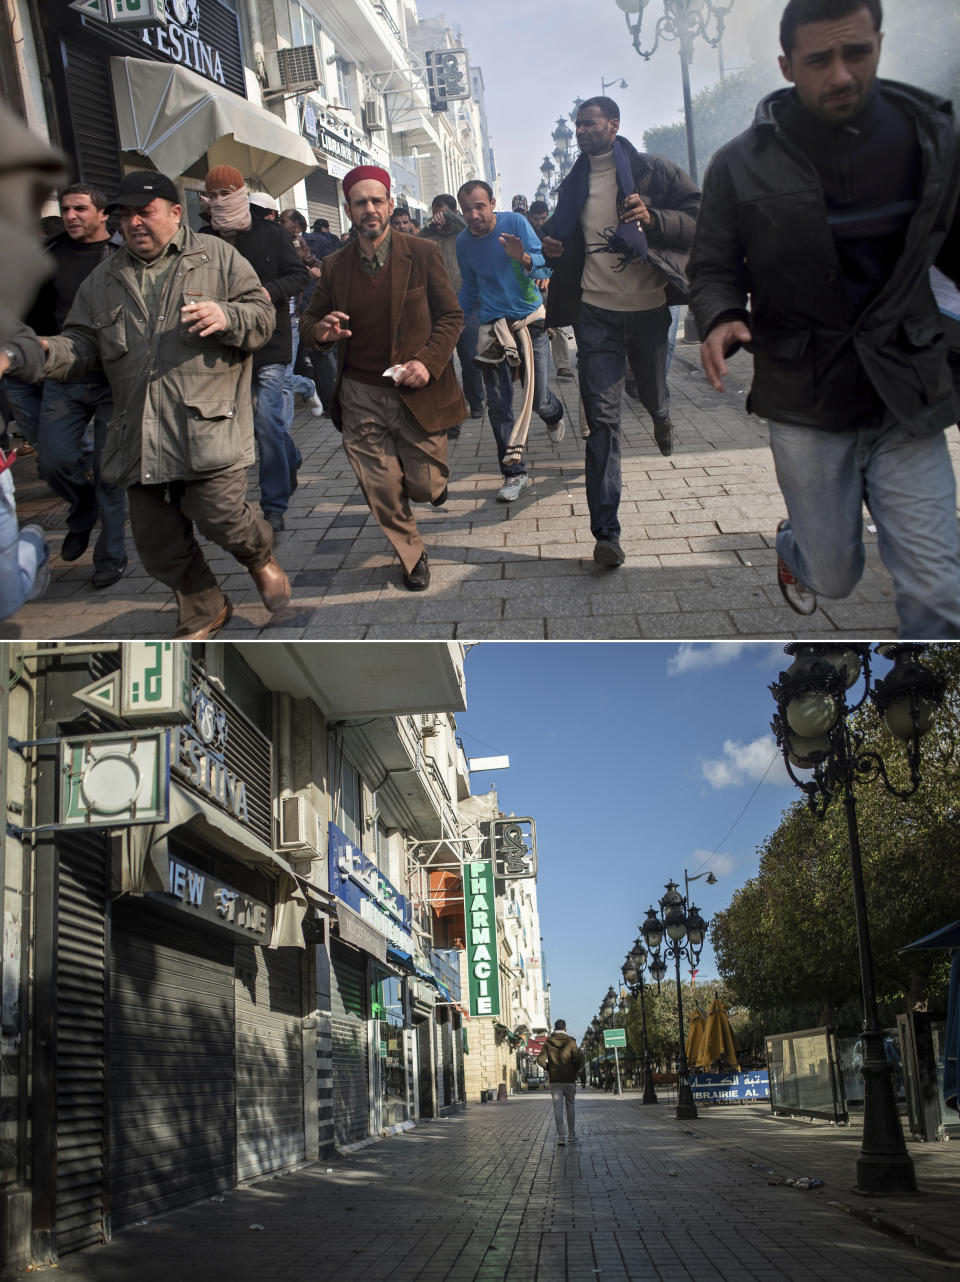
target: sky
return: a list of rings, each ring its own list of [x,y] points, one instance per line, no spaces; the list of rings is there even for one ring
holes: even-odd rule
[[[621,107],[621,133],[640,149],[645,128],[682,122],[682,86],[677,43],[663,43],[649,62],[642,60],[634,50],[624,15],[614,0],[595,0],[595,4],[562,0],[535,4],[519,0],[418,0],[418,10],[422,18],[443,15],[450,29],[461,32],[472,65],[480,66],[484,78],[487,118],[506,207],[514,194],[521,193],[532,199],[541,176],[538,167],[555,146],[550,136],[560,114],[568,119],[575,99],[599,95],[606,79],[606,91]],[[771,88],[782,82],[776,63],[776,32],[782,0],[733,0],[722,44],[725,69],[730,72],[762,56],[771,62]],[[690,81],[694,95],[719,80],[718,53],[700,40],[695,49]],[[641,29],[644,50],[650,47],[657,19],[662,13],[662,0],[649,0]],[[627,90],[619,89],[620,79],[627,80]]]
[[[620,969],[650,905],[663,894],[666,882],[713,870],[718,882],[711,886],[704,877],[691,885],[691,897],[708,921],[758,869],[757,847],[778,825],[782,812],[802,795],[787,775],[769,727],[776,705],[767,687],[792,661],[779,643],[522,643],[492,642],[475,644],[465,658],[467,710],[457,715],[458,732],[468,759],[507,753],[509,769],[471,774],[471,792],[482,795],[495,785],[503,813],[535,818],[539,851],[538,898],[547,978],[551,981],[552,1018],[566,1018],[570,1033],[580,1038],[609,986],[622,984]],[[718,973],[708,944],[703,953],[696,983],[706,983]],[[875,671],[882,675],[889,665],[877,659]]]

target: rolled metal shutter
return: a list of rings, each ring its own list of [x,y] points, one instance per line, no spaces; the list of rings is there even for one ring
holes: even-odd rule
[[[105,1060],[106,1012],[106,951],[107,843],[102,832],[74,832],[62,835],[58,840],[59,884],[57,951],[57,1182],[56,1229],[58,1250],[64,1252],[104,1241],[107,1235],[104,1213],[106,1134]]]
[[[198,932],[121,900],[113,908],[110,978],[111,1053],[110,1058],[110,1203],[114,1228],[231,1188],[236,1182],[233,943]]]
[[[365,1138],[369,1131],[369,1097],[367,1019],[368,1002],[365,958],[359,954],[352,954],[331,941],[331,1025],[334,1093],[333,1104],[334,1136],[336,1144],[351,1143]]]
[[[308,231],[312,231],[314,221],[318,218],[324,218],[328,220],[331,232],[335,235],[341,234],[342,226],[340,208],[340,190],[337,180],[328,173],[318,171],[305,178],[308,213]]]
[[[237,1178],[240,1183],[305,1161],[303,1050],[300,950],[292,948],[271,949],[241,945],[235,948],[236,1085],[237,1097]]]
[[[83,180],[101,186],[109,195],[116,191],[122,176],[118,133],[115,118],[109,60],[102,47],[83,40],[73,33],[64,34],[61,48],[70,118],[61,122],[65,135],[69,129],[70,138],[64,138],[66,148],[75,158],[79,177]]]

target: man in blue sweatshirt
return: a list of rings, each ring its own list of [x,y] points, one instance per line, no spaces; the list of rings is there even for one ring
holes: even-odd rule
[[[495,212],[492,189],[483,180],[470,180],[459,189],[458,198],[467,227],[457,238],[456,247],[462,278],[459,300],[466,316],[476,307],[481,326],[502,318],[510,322],[521,321],[542,306],[535,278],[543,270],[544,260],[537,235],[524,215],[512,212]],[[484,380],[490,419],[496,443],[503,482],[496,499],[512,503],[530,483],[524,462],[504,459],[514,426],[512,374],[506,360],[495,365],[484,365]],[[563,405],[549,387],[549,341],[543,319],[528,326],[533,348],[533,409],[546,425],[551,440],[556,444],[564,437]]]

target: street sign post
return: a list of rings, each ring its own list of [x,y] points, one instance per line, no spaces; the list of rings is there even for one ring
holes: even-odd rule
[[[615,1065],[617,1084],[617,1095],[622,1096],[622,1089],[619,1062],[618,1047],[626,1048],[626,1032],[625,1028],[604,1029],[604,1047],[614,1047]]]

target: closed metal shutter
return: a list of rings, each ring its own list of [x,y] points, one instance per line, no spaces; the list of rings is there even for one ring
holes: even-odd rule
[[[59,889],[57,954],[57,1246],[62,1252],[105,1240],[104,1203],[106,1126],[105,1059],[107,844],[101,832],[63,834],[58,841]]]
[[[102,187],[109,195],[116,191],[122,176],[118,135],[115,120],[109,60],[103,47],[81,40],[71,33],[65,35],[61,45],[70,115],[68,120],[61,121],[66,149],[75,159],[79,178]]]
[[[318,218],[328,219],[331,233],[338,236],[343,229],[341,218],[341,196],[338,181],[328,173],[318,171],[306,177],[305,182],[308,212],[308,231],[312,231],[314,221]]]
[[[422,1118],[431,1118],[435,1116],[433,1084],[434,1080],[432,1041],[431,1034],[432,1020],[425,1019],[417,1023],[419,1076],[418,1088],[419,1096],[419,1113]]]
[[[113,908],[110,977],[111,1052],[110,1057],[110,1201],[113,1227],[122,1227],[138,1219],[190,1203],[230,1188],[236,1183],[233,943],[183,927],[171,917],[155,915],[121,899]]]
[[[349,1143],[366,1138],[369,1131],[369,1093],[367,1015],[368,1003],[365,958],[359,954],[352,954],[331,941],[331,1030],[334,1092],[333,1103],[334,1137],[337,1144]]]
[[[444,1105],[448,1108],[455,1100],[452,1028],[448,1014],[440,1027],[442,1050],[442,1058]]]
[[[286,948],[271,951],[260,947],[240,945],[235,948],[236,1083],[237,1101],[237,1179],[243,1182],[305,1161],[303,1050],[300,949]]]

